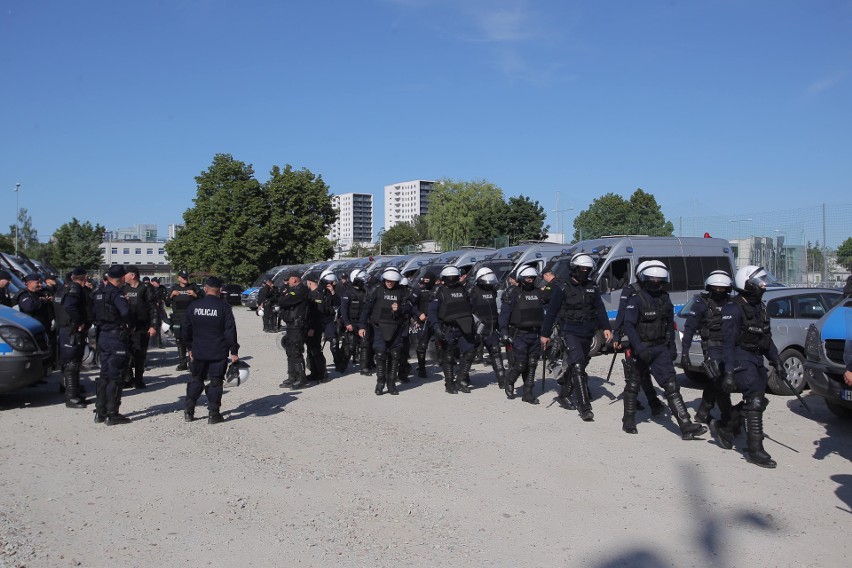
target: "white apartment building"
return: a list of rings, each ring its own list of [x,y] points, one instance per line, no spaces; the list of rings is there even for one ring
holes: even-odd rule
[[[332,205],[338,212],[338,218],[332,226],[328,238],[338,246],[348,250],[354,243],[370,243],[373,239],[373,194],[357,193],[347,193],[332,196]]]
[[[384,218],[384,229],[387,230],[399,223],[412,221],[415,216],[422,216],[428,214],[429,195],[437,182],[424,180],[415,180],[397,183],[384,186],[384,203],[385,207]]]

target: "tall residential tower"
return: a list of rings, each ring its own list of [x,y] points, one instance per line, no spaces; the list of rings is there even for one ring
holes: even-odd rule
[[[415,180],[387,185],[384,189],[384,229],[388,230],[395,225],[404,222],[411,222],[415,216],[422,216],[428,214],[429,196],[436,182],[423,180]]]

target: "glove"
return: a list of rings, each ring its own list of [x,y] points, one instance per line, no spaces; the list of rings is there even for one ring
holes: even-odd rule
[[[737,389],[737,385],[732,372],[725,372],[720,386],[723,392],[730,394],[735,393]]]
[[[643,351],[636,354],[638,359],[642,362],[648,367],[651,363],[653,359],[651,351],[647,349]]]
[[[507,333],[502,333],[500,339],[500,343],[504,346],[510,345],[511,343],[511,339]]]
[[[681,361],[680,365],[682,369],[687,370],[691,365],[690,357],[688,351],[684,351],[681,357]]]
[[[770,363],[773,368],[778,379],[784,381],[788,379],[788,375],[781,361],[775,361]]]

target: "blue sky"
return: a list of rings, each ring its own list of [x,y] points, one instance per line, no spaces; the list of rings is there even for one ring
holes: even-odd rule
[[[563,216],[565,226],[596,197],[611,192],[628,197],[638,186],[654,195],[669,218],[795,209],[803,203],[852,204],[852,1],[765,1],[375,0],[283,1],[165,0],[144,2],[3,0],[0,4],[0,125],[0,228],[15,223],[15,183],[21,182],[20,206],[27,208],[43,241],[71,216],[114,228],[156,222],[162,233],[193,203],[196,177],[220,151],[252,165],[262,182],[273,165],[303,167],[322,175],[334,193],[371,192],[375,195],[375,230],[383,223],[382,187],[388,183],[417,179],[485,179],[501,187],[507,196],[527,194],[548,209],[574,207]],[[552,212],[547,220],[555,230],[558,220]]]

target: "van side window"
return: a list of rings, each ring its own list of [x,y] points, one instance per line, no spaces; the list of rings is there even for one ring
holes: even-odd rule
[[[731,266],[730,259],[725,256],[712,257],[655,257],[666,265],[670,273],[670,283],[663,288],[670,292],[681,292],[689,290],[698,290],[703,289],[706,278],[713,270],[723,270],[731,275]],[[638,262],[655,259],[653,257],[641,257]]]

